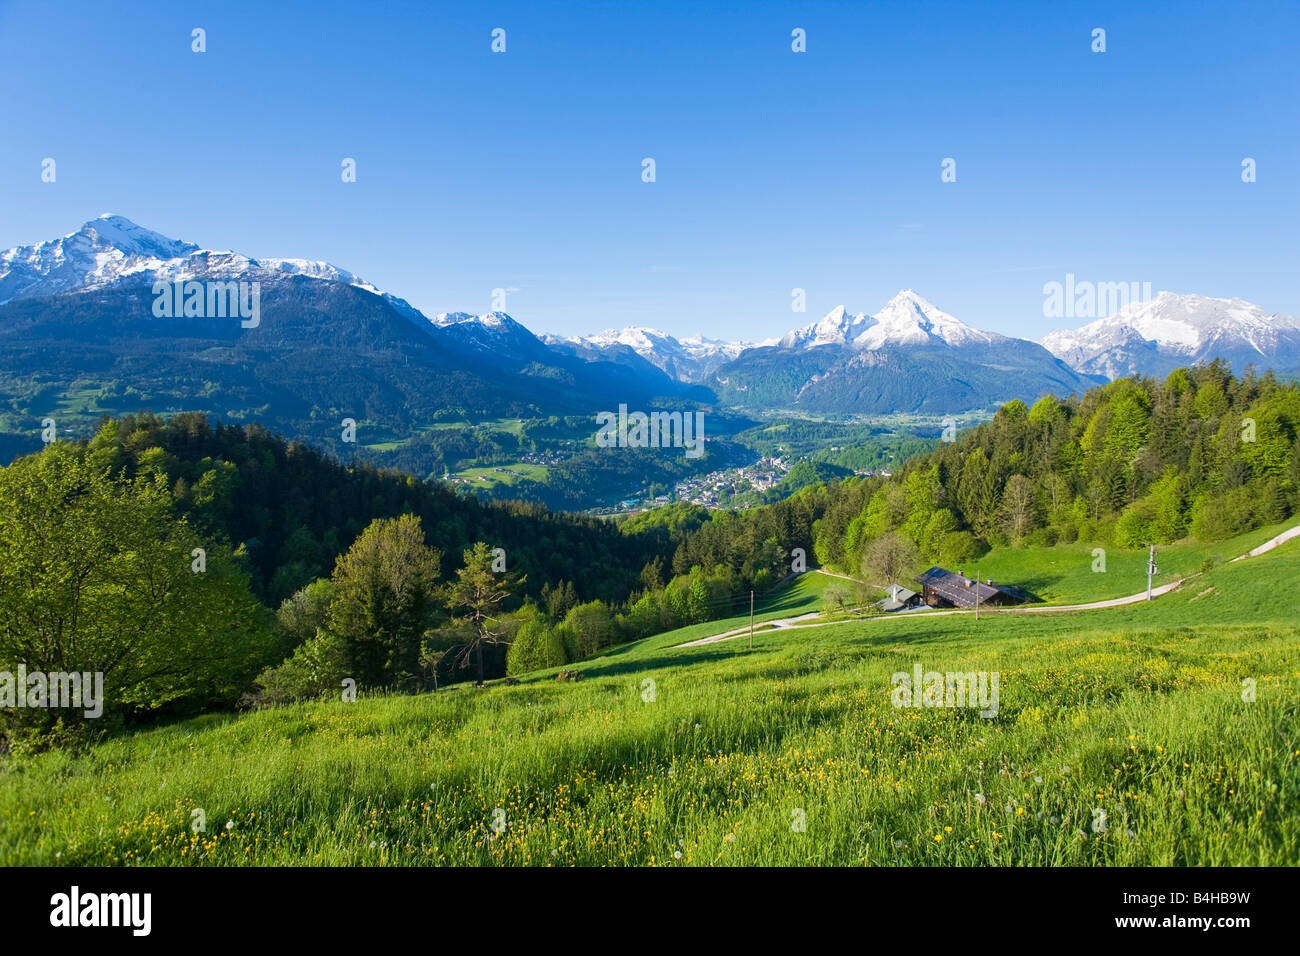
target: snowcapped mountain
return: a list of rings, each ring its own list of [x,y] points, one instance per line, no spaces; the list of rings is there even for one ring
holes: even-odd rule
[[[62,238],[0,252],[0,326],[14,371],[53,343],[73,339],[129,363],[145,342],[187,340],[230,350],[229,361],[243,361],[238,350],[263,348],[296,368],[300,392],[316,388],[319,408],[333,407],[329,383],[316,381],[311,349],[335,349],[324,361],[336,370],[361,353],[369,356],[349,387],[381,397],[391,369],[417,368],[409,388],[424,391],[405,405],[421,408],[454,392],[481,410],[539,404],[546,407],[583,408],[599,395],[679,396],[755,409],[804,409],[817,413],[877,414],[901,411],[955,413],[1018,397],[1082,392],[1098,381],[1131,373],[1163,374],[1174,367],[1221,357],[1239,368],[1250,362],[1284,371],[1300,367],[1300,322],[1243,301],[1164,293],[1077,330],[1053,332],[1040,344],[974,329],[907,288],[872,315],[837,307],[816,322],[759,344],[719,341],[699,335],[684,340],[652,328],[630,327],[569,338],[537,336],[504,312],[424,314],[402,300],[327,262],[288,258],[259,259],[167,237],[118,216],[105,214]],[[254,330],[226,322],[158,323],[147,306],[152,283],[182,279],[261,281],[263,312],[272,318]],[[179,383],[198,373],[182,362],[170,374]],[[89,375],[88,358],[71,371]]]
[[[198,247],[190,243],[171,239],[141,227],[122,217],[107,214],[87,222],[77,231],[60,238],[29,246],[12,248],[0,254],[0,304],[16,299],[48,295],[99,287],[129,276],[133,277],[198,252]]]
[[[0,303],[64,293],[96,291],[123,286],[151,285],[157,281],[228,279],[269,282],[299,276],[343,283],[381,296],[407,318],[424,318],[404,300],[388,294],[344,270],[325,262],[291,258],[256,259],[233,252],[202,249],[193,243],[169,238],[140,226],[122,216],[106,214],[89,221],[73,234],[34,245],[12,248],[0,254]]]
[[[688,373],[698,377],[736,354],[742,346],[702,340],[684,343],[649,329],[635,345],[656,356],[657,361],[629,363],[615,354],[621,343],[595,339],[579,348],[551,348],[503,311],[478,315],[450,311],[429,318],[405,301],[330,263],[296,258],[254,258],[231,251],[206,250],[190,242],[169,238],[117,215],[106,214],[89,221],[74,233],[36,245],[17,247],[0,253],[0,305],[47,296],[146,289],[156,282],[223,280],[257,281],[271,288],[298,277],[353,287],[374,294],[445,347],[463,354],[468,362],[489,367],[496,373],[513,372],[532,364],[558,368],[582,378],[626,383],[635,378],[640,388],[668,391]],[[606,367],[586,370],[582,365],[603,362]],[[633,367],[610,369],[608,365]]]
[[[95,381],[104,396],[132,395],[115,410],[138,410],[141,404],[162,411],[200,410],[330,442],[337,441],[338,427],[324,425],[346,415],[372,423],[372,436],[414,441],[416,458],[429,452],[427,439],[411,437],[447,409],[473,417],[580,415],[609,405],[611,396],[634,403],[697,392],[650,365],[636,369],[608,361],[586,361],[551,349],[505,313],[445,313],[429,318],[406,302],[329,263],[300,259],[260,259],[168,238],[111,214],[92,220],[65,237],[0,253],[0,392],[29,379],[37,366],[55,391]],[[153,284],[178,280],[259,282],[259,320],[251,325],[200,310],[159,317]]]
[[[734,358],[747,348],[753,347],[753,343],[742,341],[731,342],[704,337],[700,332],[693,336],[678,340],[690,355],[702,359],[710,359],[717,357]],[[773,344],[770,339],[757,344],[762,345]]]
[[[656,329],[630,326],[619,330],[610,329],[590,335],[565,338],[544,335],[542,340],[555,349],[592,360],[604,359],[633,365],[629,353],[633,354],[678,381],[697,382],[719,366],[735,358],[751,344],[743,342],[725,342],[706,338],[701,334],[681,340]]]
[[[479,315],[462,312],[441,313],[420,322],[441,344],[462,356],[464,362],[494,375],[545,374],[584,388],[639,394],[674,394],[688,391],[681,383],[633,354],[634,361],[620,361],[618,356],[602,350],[586,353],[570,348],[557,348],[544,337],[539,337],[506,313],[494,311]]]
[[[544,360],[550,356],[550,350],[532,332],[504,312],[495,311],[479,315],[461,312],[440,313],[428,320],[432,329],[443,339],[457,344],[464,348],[490,355],[508,355],[521,360]]]
[[[973,329],[935,306],[912,290],[902,290],[874,315],[862,313],[850,314],[843,305],[836,307],[819,321],[788,333],[778,341],[779,347],[787,349],[810,349],[825,345],[836,345],[859,349],[913,346],[949,346],[990,345],[1006,337]]]
[[[847,345],[865,328],[868,318],[863,312],[853,316],[848,313],[845,306],[839,305],[818,322],[790,331],[777,342],[778,346],[785,349],[802,348],[808,349],[826,345]]]
[[[912,290],[902,290],[875,314],[850,313],[841,305],[816,322],[790,332],[772,345],[750,349],[716,370],[704,383],[712,386],[723,401],[747,407],[800,408],[820,413],[879,414],[897,411],[954,413],[987,406],[1013,398],[1034,399],[1049,392],[1061,395],[1084,391],[1096,382],[1074,371],[1038,344],[975,329],[943,311]]]
[[[1257,368],[1291,369],[1300,366],[1300,319],[1269,313],[1258,306],[1240,299],[1221,299],[1163,291],[1147,302],[1131,303],[1112,315],[1074,330],[1055,330],[1043,338],[1042,345],[1077,371],[1114,379],[1135,374],[1161,376],[1177,367],[1223,359],[1239,371],[1252,362]]]

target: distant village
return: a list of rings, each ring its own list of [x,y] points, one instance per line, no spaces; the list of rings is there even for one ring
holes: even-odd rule
[[[749,465],[728,467],[678,481],[670,494],[652,496],[633,495],[609,506],[591,509],[588,513],[602,516],[637,513],[675,502],[688,502],[709,508],[734,507],[749,508],[750,503],[734,504],[736,498],[749,492],[763,492],[780,483],[789,471],[790,463],[784,458],[764,457]]]
[[[597,516],[634,514],[677,502],[691,503],[711,509],[729,509],[746,510],[764,503],[763,496],[786,478],[795,461],[779,452],[745,465],[732,464],[701,475],[684,478],[676,482],[671,491],[651,495],[644,489],[608,505],[590,509],[585,513]],[[521,479],[536,477],[509,465],[487,465],[478,469],[479,473],[456,475],[445,469],[442,480],[454,485],[494,484],[503,480],[493,474]],[[568,447],[539,450],[521,455],[519,464],[544,467],[558,465],[567,460],[571,451]],[[859,477],[891,477],[890,470],[856,470],[852,473]],[[575,441],[562,441],[560,446],[573,446]],[[837,446],[829,451],[840,451]]]
[[[760,503],[762,494],[783,482],[793,463],[784,456],[772,457],[765,456],[750,465],[728,467],[678,481],[670,494],[661,494],[654,496],[631,496],[607,507],[591,509],[588,513],[595,515],[613,515],[637,513],[675,502],[686,502],[712,509],[727,508],[746,510]],[[854,471],[859,477],[890,476],[890,471]]]

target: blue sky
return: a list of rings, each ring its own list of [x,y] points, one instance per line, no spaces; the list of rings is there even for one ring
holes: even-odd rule
[[[873,312],[904,286],[977,327],[1036,339],[1059,322],[1043,318],[1043,283],[1076,277],[1250,300],[1269,310],[1300,316],[1300,3],[1117,3],[552,3],[130,5],[0,1],[0,249],[56,237],[107,211],[171,236],[254,255],[327,259],[427,311],[488,311],[493,288],[510,288],[506,310],[534,330],[569,334],[638,323],[685,335],[756,339],[810,322],[838,304]],[[57,159],[57,183],[40,182],[42,158]],[[340,182],[342,158],[357,159],[357,183]],[[207,30],[207,53],[191,52],[191,28]],[[1241,182],[1242,158],[1257,160],[1258,182]],[[791,312],[791,289],[806,289],[807,313]],[[955,158],[957,182],[940,182],[941,160]],[[491,53],[491,30],[506,29],[506,53]],[[642,158],[655,158],[657,182],[641,182]],[[807,31],[807,53],[791,52],[793,28]],[[1106,53],[1090,50],[1095,27],[1106,29]]]

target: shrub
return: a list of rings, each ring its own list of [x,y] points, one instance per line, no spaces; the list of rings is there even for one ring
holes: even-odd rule
[[[259,676],[256,687],[244,700],[245,704],[257,707],[278,705],[335,694],[341,691],[342,681],[351,675],[346,644],[343,639],[325,629],[321,629],[294,651],[290,658],[279,665],[268,669]]]
[[[1191,533],[1200,540],[1210,542],[1222,540],[1245,532],[1256,526],[1254,511],[1256,491],[1249,486],[1240,486],[1220,495],[1200,499],[1194,507]]]
[[[516,675],[569,662],[561,632],[539,615],[539,619],[525,622],[518,630],[507,654],[507,674]]]

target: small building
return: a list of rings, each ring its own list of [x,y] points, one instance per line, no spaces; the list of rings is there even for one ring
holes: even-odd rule
[[[877,603],[883,611],[890,612],[902,610],[909,607],[916,607],[920,602],[920,597],[916,592],[895,584],[891,586],[889,596]]]
[[[1022,603],[1025,599],[1019,589],[996,585],[989,579],[985,582],[980,582],[964,576],[959,569],[956,573],[937,567],[933,567],[917,576],[916,581],[922,586],[921,601],[931,607],[950,607],[973,609],[977,604],[982,607]]]

